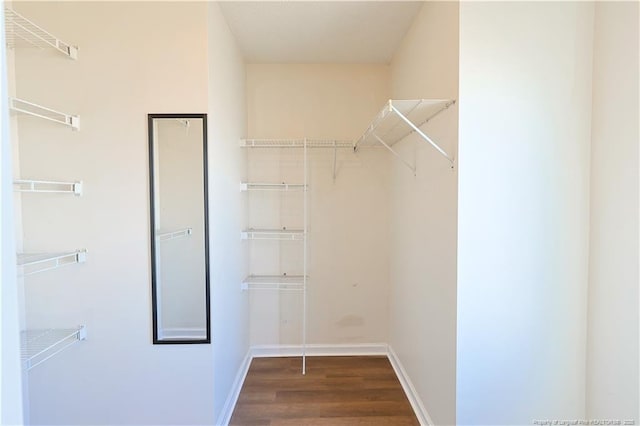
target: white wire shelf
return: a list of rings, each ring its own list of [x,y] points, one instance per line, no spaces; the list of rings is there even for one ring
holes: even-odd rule
[[[9,98],[9,108],[13,111],[26,114],[64,125],[71,127],[74,130],[79,130],[80,126],[80,118],[76,115],[72,115],[57,111],[31,102],[16,98]]]
[[[22,268],[22,276],[26,276],[59,268],[65,266],[86,262],[87,254],[87,250],[83,249],[72,252],[56,253],[17,253],[17,266]]]
[[[86,326],[82,326],[72,329],[54,329],[28,330],[21,332],[21,358],[24,370],[28,370],[44,362],[68,347],[82,340],[86,340]]]
[[[246,240],[277,240],[286,241],[290,240],[293,241],[304,241],[306,235],[304,230],[270,229],[248,229],[241,232],[241,239]]]
[[[243,191],[304,191],[307,185],[301,184],[291,184],[283,182],[281,183],[256,183],[244,182],[240,184],[240,190]]]
[[[70,182],[36,180],[20,179],[14,181],[14,189],[16,192],[35,193],[64,193],[73,194],[80,197],[82,194],[83,186],[82,181]]]
[[[289,291],[304,291],[305,285],[305,275],[249,275],[241,284],[241,290],[266,290]]]
[[[180,230],[169,232],[163,233],[159,233],[155,236],[162,242],[167,241],[175,239],[187,237],[192,235],[192,228],[186,228]]]
[[[321,139],[243,139],[239,142],[241,147],[254,148],[304,148],[306,143],[306,148],[318,148],[353,149],[354,145],[352,141]]]
[[[71,59],[77,59],[78,53],[78,48],[59,39],[31,21],[10,8],[5,7],[5,19],[6,43],[9,48],[24,47],[34,47],[42,49],[52,48]]]
[[[363,135],[358,139],[354,145],[355,150],[362,146],[374,146],[380,144],[389,150],[411,169],[415,172],[415,167],[402,159],[398,153],[392,149],[393,145],[414,133],[418,134],[423,140],[431,145],[453,165],[453,158],[420,128],[448,108],[455,104],[456,100],[428,99],[419,99],[417,100],[389,100],[371,123]]]

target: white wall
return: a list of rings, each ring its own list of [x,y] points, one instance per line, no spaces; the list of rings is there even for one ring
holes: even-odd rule
[[[581,419],[585,414],[585,366],[589,215],[589,171],[593,21],[593,3],[485,3],[465,2],[460,5],[460,136],[458,260],[457,423],[463,424],[529,424],[536,419]]]
[[[587,417],[598,419],[631,419],[640,420],[638,392],[638,201],[638,119],[640,115],[638,101],[638,36],[638,2],[597,2],[595,8],[591,166],[591,218],[589,280],[589,306],[587,372]]]
[[[395,146],[404,157],[418,166],[416,176],[398,160],[391,159],[391,201],[390,294],[391,306],[389,343],[402,363],[432,421],[438,424],[455,424],[456,290],[457,170],[451,170],[449,161],[423,140],[413,135]],[[458,2],[427,2],[423,6],[394,56],[391,66],[392,98],[397,99],[456,99],[458,94]],[[457,106],[446,111],[422,128],[449,153],[455,157],[457,153]]]
[[[147,112],[206,112],[208,107],[207,20],[205,3],[23,2],[15,7],[55,34],[80,46],[79,60],[74,62],[52,52],[24,49],[16,52],[17,95],[82,116],[80,132],[30,117],[20,117],[20,158],[23,177],[85,181],[85,193],[82,197],[28,194],[23,197],[25,250],[62,250],[86,247],[90,252],[86,264],[26,277],[28,328],[87,325],[88,340],[72,347],[35,368],[28,374],[32,424],[213,424],[213,349],[211,345],[152,346],[150,287]]]
[[[337,155],[337,178],[333,181],[333,150],[311,149],[309,153],[309,246],[308,343],[330,344],[378,343],[387,341],[388,302],[387,298],[389,242],[388,225],[388,155],[380,150],[362,150],[356,155],[350,150],[340,150]],[[248,136],[258,138],[298,138],[303,137],[353,140],[360,136],[389,96],[389,68],[383,65],[279,64],[250,64],[247,69]],[[297,344],[301,342],[300,319],[301,299],[299,295],[251,292],[251,344]],[[301,152],[250,150],[248,179],[275,179],[292,181],[302,178]],[[272,206],[277,209],[271,226],[302,226],[294,206],[303,199],[292,194],[281,206],[277,200]],[[249,215],[251,226],[266,225],[255,222],[265,218],[269,201],[257,194],[246,194],[251,200]],[[247,242],[251,246],[254,273],[272,272],[257,269],[270,267],[264,262],[258,262],[270,250],[261,242]],[[295,266],[287,263],[287,256],[292,256],[296,248],[286,248],[273,260],[282,273]]]
[[[240,365],[248,350],[248,303],[246,295],[240,291],[239,284],[246,274],[246,252],[239,238],[239,233],[246,221],[245,212],[239,186],[245,171],[245,159],[239,147],[239,139],[246,135],[245,67],[240,53],[217,4],[213,2],[208,5],[209,124],[208,152],[209,162],[209,191],[210,259],[212,291],[212,334],[214,353],[214,394],[213,405],[214,419],[220,419],[224,405]]]

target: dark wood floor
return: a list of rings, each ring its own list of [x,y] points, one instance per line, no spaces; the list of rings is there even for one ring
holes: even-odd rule
[[[272,426],[353,425],[420,425],[387,358],[378,356],[365,357],[307,357],[307,372],[305,376],[301,375],[301,358],[255,358],[252,362],[237,402],[230,425]]]

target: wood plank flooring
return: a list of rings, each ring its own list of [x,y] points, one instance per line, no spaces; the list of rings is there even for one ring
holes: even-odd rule
[[[307,371],[305,377],[301,373],[301,359],[297,357],[269,358],[257,358],[253,359],[229,424],[236,426],[298,426],[334,425],[338,426],[357,425],[375,426],[380,425],[420,425],[388,359],[382,356],[366,356],[362,357],[307,357]]]

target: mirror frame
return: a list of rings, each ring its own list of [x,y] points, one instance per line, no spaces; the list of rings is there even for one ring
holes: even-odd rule
[[[209,244],[208,192],[208,180],[207,131],[207,113],[154,113],[148,115],[149,169],[149,197],[150,228],[151,280],[152,312],[153,344],[211,344],[210,285]],[[205,284],[205,299],[206,339],[172,339],[158,340],[157,278],[155,224],[155,193],[154,183],[155,179],[154,166],[154,119],[202,119],[203,138],[203,165],[204,229]]]

